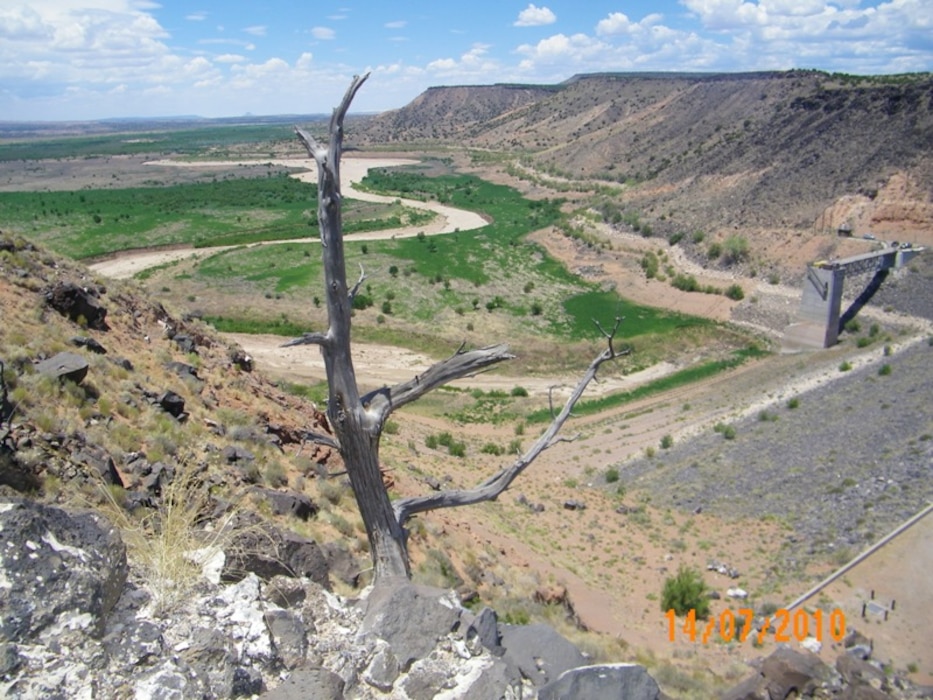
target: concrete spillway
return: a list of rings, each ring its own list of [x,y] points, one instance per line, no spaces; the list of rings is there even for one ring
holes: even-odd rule
[[[784,348],[817,349],[829,347],[835,344],[844,321],[855,315],[851,309],[844,314],[841,307],[844,282],[847,274],[851,275],[871,272],[875,273],[872,281],[853,306],[856,311],[864,305],[882,283],[890,270],[901,267],[925,249],[918,247],[901,248],[892,247],[881,250],[842,259],[827,261],[818,261],[808,265],[803,284],[803,292],[797,320],[784,330]]]

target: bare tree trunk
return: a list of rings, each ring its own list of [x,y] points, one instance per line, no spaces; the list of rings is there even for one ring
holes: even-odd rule
[[[351,289],[347,282],[342,231],[339,170],[343,135],[343,120],[356,92],[368,76],[356,77],[331,117],[328,148],[321,147],[312,136],[299,128],[295,131],[318,166],[318,208],[329,328],[323,333],[309,333],[284,345],[317,344],[323,354],[329,389],[327,415],[336,437],[312,435],[314,439],[337,448],[342,456],[367,533],[377,584],[411,577],[404,524],[414,513],[496,499],[539,454],[559,440],[557,435],[590,381],[594,379],[601,364],[629,351],[615,351],[612,343],[621,319],[610,332],[604,332],[609,347],[595,358],[565,404],[540,439],[511,465],[473,489],[402,499],[392,508],[379,466],[379,444],[384,424],[392,411],[451,381],[473,375],[512,357],[506,345],[494,345],[468,351],[461,346],[455,353],[409,381],[360,396],[351,355],[351,315],[353,298],[366,278],[362,275]]]
[[[339,107],[335,109],[330,124],[328,149],[324,149],[307,133],[299,129],[297,134],[318,165],[318,218],[321,236],[329,330],[324,335],[308,340],[321,346],[329,387],[327,414],[335,435],[367,533],[377,582],[386,579],[411,576],[404,531],[396,517],[383,482],[379,466],[378,450],[383,421],[368,411],[361,402],[351,355],[351,317],[353,296],[358,290],[362,277],[351,290],[347,283],[342,228],[339,168],[343,136],[343,120],[355,94],[367,76],[355,78]]]

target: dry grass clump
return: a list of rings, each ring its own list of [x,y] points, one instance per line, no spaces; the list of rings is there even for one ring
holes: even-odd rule
[[[130,513],[124,506],[122,489],[101,486],[104,497],[103,512],[120,531],[131,563],[152,594],[151,604],[155,614],[164,615],[182,606],[204,577],[218,581],[225,554],[243,530],[233,527],[243,509],[236,505],[226,508],[218,519],[207,522],[208,518],[219,505],[203,481],[203,475],[191,467],[182,467],[177,470],[173,479],[164,485],[155,508],[139,508]]]

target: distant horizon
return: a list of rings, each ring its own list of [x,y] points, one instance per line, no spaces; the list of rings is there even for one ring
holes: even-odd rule
[[[933,71],[913,71],[898,73],[857,74],[806,68],[791,68],[782,70],[698,71],[671,70],[665,71],[650,70],[638,71],[596,71],[589,73],[576,73],[558,82],[514,82],[496,81],[485,83],[428,85],[419,95],[429,90],[450,88],[511,86],[544,87],[554,87],[566,84],[575,77],[620,76],[680,77],[701,76],[705,77],[778,74],[794,72],[815,72],[830,75],[846,75],[865,79],[906,76],[933,76]],[[263,113],[250,113],[207,116],[196,114],[127,115],[98,117],[85,119],[39,119],[25,120],[0,118],[0,125],[105,123],[110,122],[206,121],[261,120],[284,120],[294,118],[329,119],[332,110],[322,112],[305,113],[295,112]],[[363,111],[350,109],[348,117],[367,117],[402,108],[415,99],[417,95],[403,105],[381,110]]]
[[[392,4],[368,0],[350,0],[329,9],[274,0],[258,5],[242,2],[159,0],[11,0],[0,11],[0,114],[9,121],[92,121],[111,118],[190,114],[210,119],[234,115],[328,112],[338,103],[354,75],[370,72],[371,78],[354,100],[354,109],[367,115],[401,107],[432,86],[489,84],[491,75],[502,84],[557,84],[579,74],[614,72],[679,72],[730,73],[808,69],[868,76],[933,71],[933,11],[928,0],[628,0],[546,0],[546,4],[512,0],[477,0],[470,4],[441,4],[428,0],[401,0]]]

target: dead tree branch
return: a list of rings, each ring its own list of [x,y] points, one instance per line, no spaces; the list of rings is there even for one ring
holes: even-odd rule
[[[362,398],[363,402],[378,421],[384,421],[393,410],[414,401],[436,388],[452,381],[472,375],[485,370],[494,365],[514,358],[505,344],[499,344],[464,352],[462,346],[452,356],[435,364],[422,374],[392,387],[386,387],[370,392]]]
[[[616,325],[608,338],[609,346],[593,360],[559,413],[552,421],[547,429],[530,448],[513,463],[474,488],[443,491],[425,496],[412,497],[398,500],[394,504],[395,515],[403,526],[410,517],[418,513],[437,509],[463,506],[496,499],[542,452],[562,440],[557,435],[590,382],[594,379],[599,368],[603,363],[629,353],[629,348],[618,352],[612,348],[612,340],[621,320],[617,319]]]

